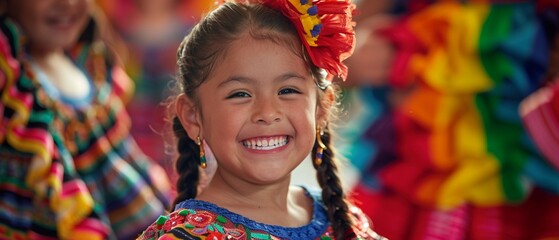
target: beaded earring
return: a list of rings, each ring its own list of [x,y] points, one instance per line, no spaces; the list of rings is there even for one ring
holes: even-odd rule
[[[206,158],[204,150],[204,146],[203,141],[199,138],[201,137],[197,137],[196,142],[200,149],[200,165],[204,170],[207,167]]]
[[[323,150],[327,148],[324,144],[321,139],[321,137],[323,134],[322,129],[319,127],[317,127],[316,132],[316,137],[318,145],[316,152],[316,154],[313,162],[315,166],[319,166],[322,164]]]

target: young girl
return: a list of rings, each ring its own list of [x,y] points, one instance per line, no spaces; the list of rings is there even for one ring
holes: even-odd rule
[[[138,149],[129,134],[130,119],[124,109],[126,94],[131,90],[128,79],[100,39],[99,31],[92,18],[90,0],[2,0],[0,4],[0,103],[0,239],[129,239],[135,237],[159,215],[164,212],[167,202],[161,168],[152,165]],[[158,178],[151,178],[150,174],[159,174]]]
[[[353,6],[349,1],[331,0],[306,1],[264,0],[256,3],[238,2],[226,2],[202,20],[185,39],[178,50],[179,82],[181,92],[175,100],[176,115],[173,120],[173,128],[178,141],[179,158],[176,165],[179,176],[177,186],[178,196],[175,200],[175,210],[167,216],[162,216],[141,235],[141,239],[382,239],[372,229],[367,217],[359,209],[347,203],[338,178],[328,121],[335,95],[330,80],[333,75],[346,76],[346,68],[341,62],[352,52],[354,44],[351,16]],[[323,193],[316,193],[303,187],[290,186],[290,174],[311,152],[314,157],[314,164]],[[203,188],[197,186],[205,168],[212,168],[206,160],[210,151],[218,164],[209,184]]]

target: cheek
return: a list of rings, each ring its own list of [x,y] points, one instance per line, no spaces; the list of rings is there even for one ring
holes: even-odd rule
[[[292,111],[295,113],[299,113],[297,114],[293,114],[292,117],[292,122],[296,123],[299,130],[300,131],[304,131],[306,136],[307,135],[313,135],[315,134],[316,126],[316,108],[308,108],[304,109],[300,109],[297,111]]]
[[[83,15],[85,20],[86,19],[87,20],[91,14],[90,9],[92,9],[92,5],[91,5],[90,1],[82,0],[78,6],[76,6],[76,11],[82,13],[82,17]]]
[[[81,17],[77,20],[80,22],[79,27],[76,28],[77,33],[80,34],[84,31],[87,24],[90,20],[94,14],[90,11],[90,8],[91,4],[86,1],[82,1],[84,2],[78,6],[76,6],[76,12]]]
[[[30,33],[34,33],[38,31],[40,31],[41,27],[43,24],[41,20],[41,12],[31,11],[19,10],[15,10],[15,13],[13,10],[11,15],[9,16],[21,27],[24,32],[30,34]]]
[[[230,108],[222,108],[218,105],[209,105],[209,107],[203,109],[203,115],[201,121],[202,125],[202,129],[205,137],[218,139],[225,137],[230,138],[236,136],[240,128],[245,121],[247,114],[241,111]]]

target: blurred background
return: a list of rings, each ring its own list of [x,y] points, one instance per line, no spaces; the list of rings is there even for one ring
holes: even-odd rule
[[[559,102],[557,82],[559,69],[559,0],[522,1],[442,0],[359,0],[357,4],[356,28],[357,44],[354,55],[346,61],[350,70],[348,80],[340,84],[343,90],[342,105],[346,113],[336,126],[338,153],[346,159],[342,164],[342,176],[348,193],[372,220],[376,231],[391,239],[559,239]],[[175,71],[177,45],[202,15],[214,6],[214,0],[97,0],[122,42],[114,47],[120,52],[127,71],[136,83],[135,94],[128,107],[133,121],[132,133],[143,151],[164,166],[173,179],[173,159],[164,145],[165,106],[161,104],[169,95]],[[310,162],[305,161],[293,176],[294,184],[317,185],[308,173],[314,171]]]

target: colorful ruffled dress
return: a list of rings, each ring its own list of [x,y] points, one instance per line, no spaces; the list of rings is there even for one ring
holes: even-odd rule
[[[352,192],[362,204],[361,208],[376,222],[375,229],[390,239],[458,239],[559,239],[559,169],[554,161],[559,154],[559,147],[546,145],[557,130],[557,126],[538,124],[527,130],[519,112],[520,102],[543,85],[549,58],[549,36],[559,31],[557,21],[559,14],[558,1],[425,1],[417,0],[408,4],[429,3],[409,10],[395,25],[377,32],[393,43],[395,52],[387,85],[380,88],[362,88],[360,94],[365,110],[355,131],[342,137],[353,140],[344,151],[362,172],[362,179]],[[556,116],[550,114],[557,108],[556,101],[549,101],[544,109],[546,119],[524,119],[528,121],[551,120],[555,121]],[[547,133],[541,139],[533,139],[528,130]],[[547,138],[541,149],[535,145]],[[554,5],[543,6],[544,2]]]
[[[28,55],[18,27],[8,19],[1,19],[0,54],[0,239],[129,239],[135,237],[163,212],[168,204],[167,193],[161,193],[149,174],[152,164],[148,158],[143,155],[129,135],[130,119],[124,108],[124,103],[131,88],[130,80],[122,70],[111,62],[106,50],[102,44],[94,40],[95,24],[91,21],[78,45],[67,53],[88,76],[93,90],[88,96],[78,101],[69,101],[59,94],[39,69],[34,66]]]
[[[147,240],[156,239],[164,240],[179,239],[255,239],[319,239],[323,240],[332,239],[333,232],[328,220],[326,209],[317,194],[306,192],[308,197],[312,198],[313,202],[313,216],[310,223],[304,226],[298,227],[285,227],[260,223],[247,218],[211,203],[199,200],[192,199],[181,202],[175,207],[175,211],[168,215],[159,217],[138,239],[143,239]],[[350,208],[355,225],[354,230],[350,239],[385,239],[374,232],[371,228],[369,219],[363,214],[359,208],[352,206]]]

